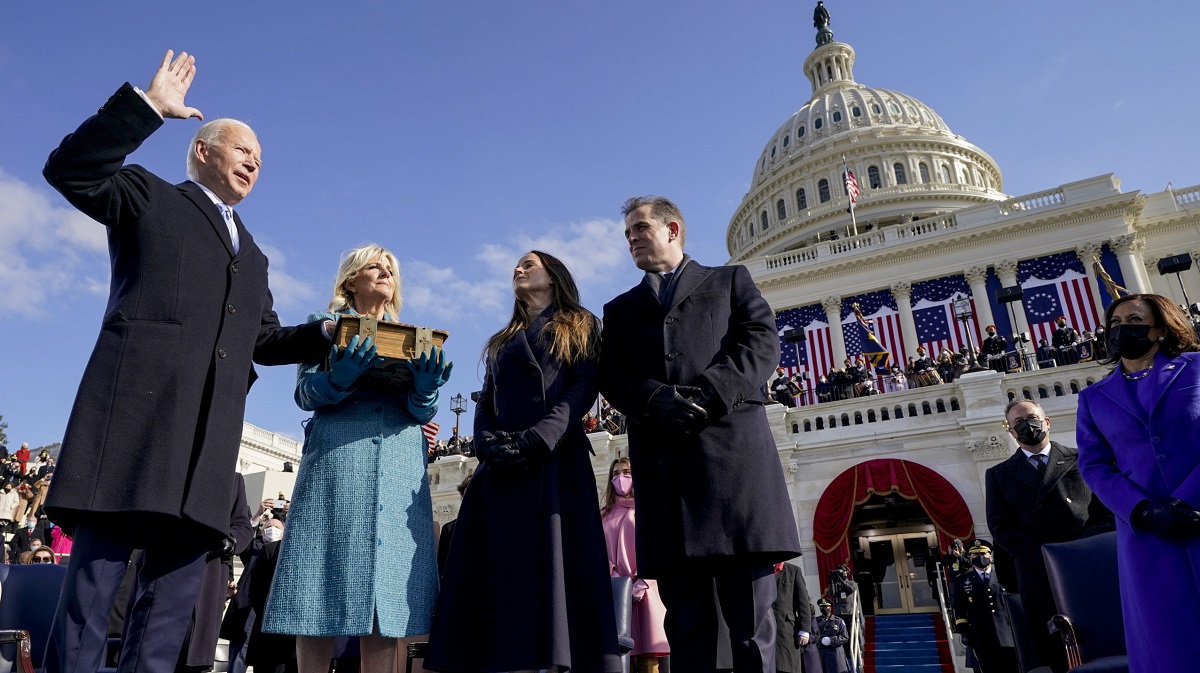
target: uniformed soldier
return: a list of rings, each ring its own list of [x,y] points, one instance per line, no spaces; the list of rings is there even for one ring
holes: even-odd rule
[[[1058,361],[1059,366],[1077,363],[1079,358],[1078,353],[1074,347],[1079,339],[1077,331],[1068,325],[1065,316],[1059,316],[1056,320],[1056,329],[1052,335],[1052,345],[1057,349]]]
[[[997,330],[995,325],[987,325],[986,330],[988,336],[984,339],[981,350],[982,354],[987,360],[989,368],[998,372],[1003,373],[1007,370],[1004,356],[1008,349],[1007,341],[1004,337],[997,334]]]
[[[1001,599],[1001,587],[992,565],[992,549],[977,539],[967,553],[973,568],[959,577],[956,582],[955,599],[955,631],[962,636],[964,644],[972,648],[982,673],[1017,673],[1018,669],[1010,621],[1007,608]]]
[[[843,619],[833,614],[833,603],[826,597],[822,597],[818,602],[820,614],[813,619],[812,638],[816,641],[822,664],[822,673],[849,673],[849,668],[843,647],[849,640],[849,631]]]

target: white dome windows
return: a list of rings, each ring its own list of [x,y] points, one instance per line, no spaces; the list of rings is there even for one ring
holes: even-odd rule
[[[838,123],[842,121],[843,117],[841,110],[834,110],[831,115],[833,123]]]
[[[805,137],[806,128],[803,124],[797,127],[796,134],[798,139]]]
[[[823,126],[823,118],[817,116],[813,121],[814,129],[819,131]]]
[[[901,114],[900,108],[897,104],[893,102],[888,102],[888,110],[893,114],[897,115]]]
[[[785,135],[782,141],[782,145],[785,149],[789,147],[790,139],[790,135]]]
[[[851,113],[853,117],[857,118],[862,116],[862,112],[861,108],[857,105],[856,105],[851,108]]]
[[[796,201],[798,210],[803,210],[807,209],[807,202],[806,193],[804,188],[801,188],[796,191]]]
[[[776,156],[777,150],[777,149],[776,145],[772,145],[770,152],[770,157],[773,161]]]
[[[761,229],[764,233],[768,229],[769,225],[769,219],[767,211],[764,209],[761,213]]]
[[[893,165],[893,169],[896,185],[907,184],[907,179],[904,164],[898,162]]]
[[[882,110],[879,104],[875,103],[871,103],[871,110],[874,115],[882,115]]]
[[[776,206],[778,219],[780,223],[784,222],[787,218],[785,201],[782,198],[777,201]]]
[[[920,181],[923,183],[930,183],[930,176],[929,172],[928,167],[923,161],[919,166]]]
[[[868,173],[868,183],[871,189],[878,189],[882,187],[881,175],[878,167],[873,165],[868,167],[867,175]]]

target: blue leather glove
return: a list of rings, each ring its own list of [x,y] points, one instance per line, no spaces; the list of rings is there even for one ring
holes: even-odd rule
[[[413,394],[419,399],[432,399],[434,393],[448,381],[454,364],[446,360],[444,351],[435,346],[427,353],[422,353],[420,357],[415,360],[406,360],[405,364],[413,377]]]
[[[329,378],[334,387],[340,391],[344,391],[352,386],[362,374],[376,365],[382,363],[384,359],[376,357],[376,349],[371,337],[367,337],[360,342],[359,335],[354,335],[344,349],[340,349],[335,345],[331,349]]]

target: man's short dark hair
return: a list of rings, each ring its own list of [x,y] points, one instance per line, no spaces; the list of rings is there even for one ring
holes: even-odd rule
[[[626,217],[633,211],[643,206],[651,205],[650,212],[651,217],[665,224],[671,221],[676,221],[679,225],[680,244],[684,244],[686,236],[686,225],[682,214],[678,206],[669,199],[661,196],[648,195],[632,197],[626,200],[621,209],[622,217]]]
[[[1039,403],[1033,400],[1022,397],[1017,397],[1009,402],[1006,406],[1004,411],[1005,421],[1007,422],[1010,410],[1016,406],[1023,403],[1028,403],[1032,405],[1042,412],[1042,415],[1045,416],[1045,410]]]

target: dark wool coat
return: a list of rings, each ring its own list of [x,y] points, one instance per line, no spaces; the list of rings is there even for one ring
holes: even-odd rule
[[[798,631],[809,632],[812,620],[811,613],[810,596],[801,571],[799,567],[789,563],[784,563],[782,571],[776,574],[777,597],[773,606],[776,625],[775,656],[775,671],[790,673],[802,673],[802,656],[804,649],[796,647],[796,636]]]
[[[1078,468],[1078,450],[1051,441],[1046,471],[1040,474],[1020,448],[1007,460],[988,469],[985,476],[987,520],[994,544],[1011,556],[1015,564],[1017,580],[1028,620],[1042,659],[1052,656],[1051,643],[1061,641],[1046,630],[1045,624],[1056,612],[1041,548],[1043,544],[1069,541],[1113,529],[1113,515],[1091,492]]]
[[[84,373],[64,437],[60,462],[45,508],[52,519],[69,531],[82,513],[135,516],[129,525],[146,525],[163,517],[194,522],[208,529],[215,541],[227,535],[235,460],[239,450],[246,393],[255,376],[251,361],[269,365],[318,360],[328,347],[319,323],[281,329],[267,284],[267,259],[235,214],[241,248],[235,256],[222,214],[197,184],[171,185],[139,166],[121,164],[163,122],[128,83],[51,154],[43,175],[75,207],[107,227],[112,283],[99,337]]]
[[[1200,506],[1200,353],[1184,353],[1174,358],[1156,355],[1154,368],[1143,380],[1126,381],[1119,370],[1080,392],[1076,426],[1080,470],[1086,482],[1116,516],[1118,540],[1117,548],[1121,598],[1131,671],[1193,670],[1196,660],[1194,640],[1200,629],[1200,537],[1171,541],[1129,526],[1132,511],[1144,499],[1160,502],[1173,496],[1195,508]]]
[[[448,555],[442,589],[434,616],[426,669],[442,671],[497,671],[540,670],[555,666],[580,673],[621,671],[606,547],[601,526],[595,477],[590,460],[591,448],[581,421],[596,399],[596,360],[584,358],[569,366],[552,357],[540,336],[553,306],[516,335],[495,358],[487,358],[484,384],[477,403],[474,430],[476,441],[497,431],[533,430],[551,450],[550,456],[521,469],[499,469],[485,462],[477,470],[463,498]]]
[[[745,266],[707,267],[686,258],[677,276],[669,308],[661,306],[649,279],[609,302],[604,309],[601,391],[607,400],[629,418],[629,448],[638,513],[637,550],[640,575],[658,579],[680,562],[717,562],[734,557],[766,565],[800,555],[798,534],[776,445],[766,417],[764,387],[779,363],[779,340],[772,310],[759,292]],[[703,429],[697,435],[683,436],[666,432],[646,419],[648,400],[661,385],[700,385],[710,383],[719,398]]]

